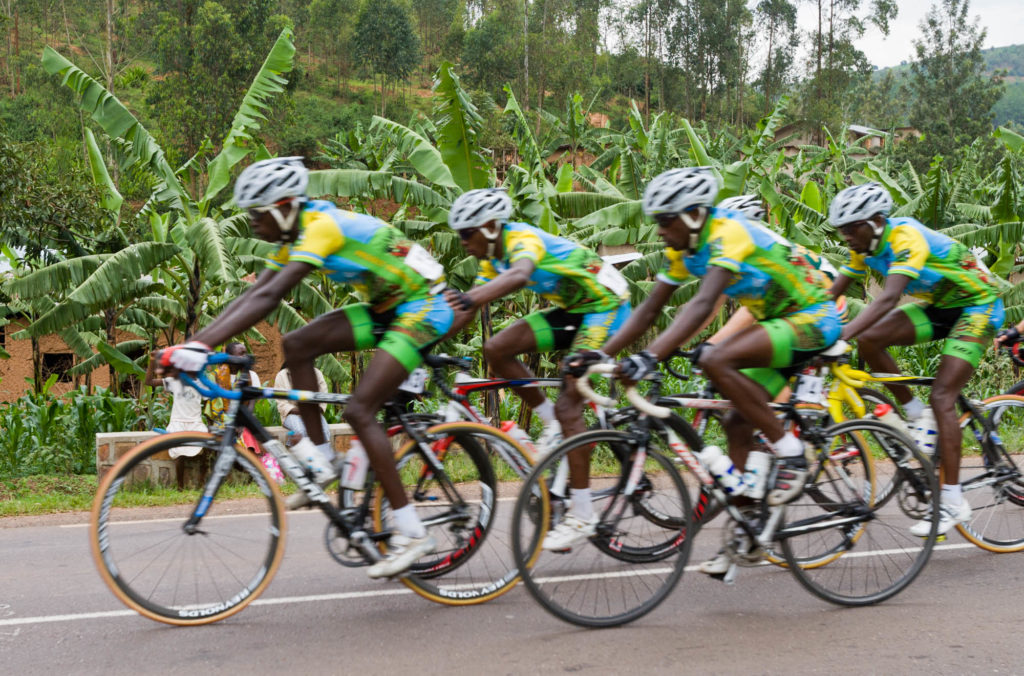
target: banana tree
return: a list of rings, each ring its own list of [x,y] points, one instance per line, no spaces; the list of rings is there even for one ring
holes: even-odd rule
[[[146,175],[154,186],[148,201],[132,217],[149,225],[149,238],[106,257],[83,257],[45,268],[16,283],[14,289],[29,298],[49,290],[60,298],[55,307],[25,329],[32,337],[58,331],[101,314],[106,320],[105,344],[115,346],[113,327],[129,307],[151,310],[165,325],[134,323],[148,335],[163,327],[170,342],[193,333],[238,292],[245,269],[240,260],[240,218],[220,195],[230,182],[233,168],[253,152],[259,158],[269,156],[255,136],[273,97],[282,92],[296,52],[287,28],[279,36],[242,99],[230,129],[213,159],[204,164],[203,157],[194,157],[177,170],[172,168],[159,144],[122,102],[95,80],[50,47],[43,50],[42,65],[74,93],[78,105],[110,138],[123,176],[129,170]],[[114,212],[121,208],[121,198],[96,149],[90,129],[85,134],[94,179],[105,190],[104,206]],[[199,181],[185,181],[189,175],[198,175]]]

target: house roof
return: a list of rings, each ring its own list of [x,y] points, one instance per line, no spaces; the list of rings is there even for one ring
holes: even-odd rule
[[[849,131],[853,132],[860,135],[880,135],[885,133],[876,129],[861,125],[849,125],[848,127]]]

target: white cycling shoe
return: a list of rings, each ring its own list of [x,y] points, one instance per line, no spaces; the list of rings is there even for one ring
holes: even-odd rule
[[[420,558],[435,551],[437,547],[435,539],[429,533],[420,538],[412,538],[396,533],[391,536],[388,542],[388,551],[385,557],[370,566],[367,570],[368,577],[372,579],[387,577],[392,577],[406,571]]]
[[[937,530],[937,535],[943,535],[956,525],[971,520],[972,510],[968,502],[964,500],[959,504],[955,505],[947,503],[940,503],[939,516],[939,522]],[[911,534],[920,537],[927,537],[931,531],[932,515],[930,514],[909,529]]]
[[[596,527],[599,519],[595,516],[588,521],[582,519],[571,513],[566,515],[564,519],[550,531],[546,535],[542,544],[542,549],[548,551],[562,551],[567,550],[578,544],[585,542],[596,533]]]

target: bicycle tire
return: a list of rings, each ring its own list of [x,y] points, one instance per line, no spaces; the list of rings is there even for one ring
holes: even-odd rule
[[[168,460],[167,450],[184,445],[216,448],[216,437],[207,433],[183,432],[159,435],[132,448],[102,477],[93,504],[89,530],[92,553],[102,579],[121,602],[142,615],[156,621],[179,626],[202,625],[222,620],[242,610],[263,592],[275,574],[283,557],[286,529],[284,506],[280,491],[259,460],[240,445],[232,467],[256,483],[261,497],[240,505],[241,513],[216,514],[216,507],[230,502],[213,500],[199,525],[201,530],[190,534],[182,528],[197,506],[193,503],[168,507],[180,511],[180,518],[141,519],[119,498],[131,489],[133,482],[143,482],[146,468],[139,465],[146,460]],[[247,559],[251,568],[241,568]],[[230,563],[221,557],[231,554]]]
[[[560,512],[557,498],[552,496],[545,508],[538,509],[537,496],[548,495],[551,481],[569,452],[587,444],[629,444],[630,433],[614,430],[595,430],[567,439],[535,467],[520,490],[513,514],[512,539],[514,557],[529,593],[549,612],[565,622],[587,627],[611,627],[634,621],[656,608],[675,587],[684,570],[692,541],[690,492],[670,460],[656,451],[649,453],[642,471],[652,484],[642,499],[657,501],[657,510],[674,525],[668,529],[659,527],[643,513],[634,510],[635,501],[618,502],[629,471],[623,471],[615,453],[597,450],[591,454],[591,462],[612,463],[611,469],[601,465],[591,472],[591,494],[594,498],[594,512],[601,520],[593,537],[564,552],[541,551],[542,540]]]
[[[505,512],[512,513],[509,509],[500,509],[498,498],[500,489],[491,459],[494,444],[508,444],[523,453],[527,463],[529,457],[507,434],[483,424],[459,421],[431,426],[425,433],[463,498],[468,500],[468,511],[460,515],[452,511],[443,487],[427,470],[414,441],[407,442],[396,454],[396,463],[404,479],[415,478],[416,484],[411,499],[424,522],[439,544],[438,551],[418,561],[401,581],[420,596],[445,605],[472,605],[486,602],[508,592],[518,583],[520,576],[512,558]],[[379,484],[375,489],[371,511],[374,528],[383,530],[389,508]],[[467,463],[473,468],[467,476],[465,467]],[[514,492],[515,486],[505,488]]]
[[[881,602],[904,590],[920,573],[929,559],[937,538],[937,520],[932,520],[930,533],[923,538],[912,535],[908,529],[917,521],[888,499],[877,502],[865,483],[837,481],[829,484],[832,511],[796,521],[789,520],[778,536],[790,570],[804,587],[820,598],[839,605],[860,606]],[[855,444],[865,453],[880,449],[888,457],[899,458],[899,462],[880,468],[879,472],[892,471],[897,489],[904,480],[913,485],[922,485],[923,498],[936,513],[939,506],[938,480],[930,462],[899,430],[878,421],[863,419],[836,424],[825,430],[829,446]],[[822,538],[834,540],[846,551],[827,565],[815,567],[800,566],[799,555],[811,542],[818,549]],[[786,536],[786,531],[799,534]]]
[[[1000,395],[982,401],[983,411],[993,421],[1006,453],[1001,453],[992,445],[981,449],[981,453],[962,456],[960,472],[963,495],[972,509],[971,520],[957,525],[957,530],[969,541],[981,548],[994,553],[1010,553],[1024,551],[1024,475],[1021,470],[1024,460],[1022,456],[1024,440],[1018,437],[1024,429],[1024,397],[1016,395]],[[969,411],[960,417],[961,429],[981,432],[969,422],[973,416]],[[976,443],[976,435],[964,434],[964,444]]]
[[[830,485],[834,481],[857,482],[863,486],[863,493],[873,496],[875,491],[875,471],[872,456],[856,446],[844,445],[833,445],[826,456],[818,454],[811,461],[810,470],[803,494],[786,506],[786,518],[792,520],[810,517],[830,508],[832,501],[829,496],[835,492]],[[801,568],[815,568],[827,565],[842,555],[863,533],[863,528],[848,534],[838,542],[825,542],[820,548],[803,550],[797,559]],[[790,566],[784,553],[773,547],[765,549],[765,559],[784,568]],[[804,410],[811,408],[822,413],[823,428],[831,427],[831,418],[823,408],[813,404],[802,404],[797,407]]]

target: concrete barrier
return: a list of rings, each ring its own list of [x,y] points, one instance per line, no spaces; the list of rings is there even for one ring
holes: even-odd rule
[[[122,457],[137,445],[157,435],[154,431],[135,432],[101,433],[96,435],[96,466],[99,479]],[[149,481],[164,486],[174,486],[177,480],[175,460],[171,459],[167,452],[161,452],[136,467],[131,477],[132,481]],[[353,432],[349,425],[343,423],[329,425],[333,447],[340,453],[347,451]],[[198,481],[200,458],[209,457],[208,453],[204,452],[193,458],[186,458],[182,466],[185,473],[185,485],[195,485]],[[267,431],[284,444],[288,431],[282,426],[267,427]]]

